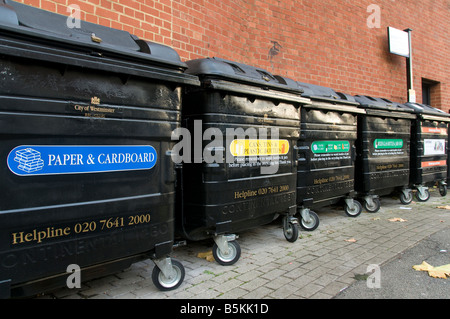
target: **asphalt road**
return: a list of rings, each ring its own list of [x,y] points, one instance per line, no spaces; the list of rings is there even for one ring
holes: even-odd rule
[[[335,299],[450,299],[450,278],[445,279],[435,278],[428,275],[428,272],[414,270],[411,266],[420,264],[424,261],[435,267],[450,264],[450,227],[448,227],[420,241],[417,245],[401,253],[392,260],[380,267],[379,288],[368,288],[367,281],[367,275],[357,276],[358,280],[348,288],[336,296]],[[378,281],[370,281],[369,286],[377,286]],[[375,278],[375,273],[370,273],[370,277]],[[426,223],[426,217],[423,222]]]

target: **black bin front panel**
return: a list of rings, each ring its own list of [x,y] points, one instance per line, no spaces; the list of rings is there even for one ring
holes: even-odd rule
[[[195,120],[201,120],[203,132],[209,128],[217,128],[222,133],[222,144],[225,149],[223,163],[198,163],[184,164],[183,171],[184,177],[184,199],[183,228],[184,236],[196,240],[216,234],[236,232],[258,226],[272,221],[277,215],[296,205],[295,195],[296,177],[294,148],[299,135],[299,107],[293,103],[256,98],[223,91],[204,90],[200,92],[192,92],[183,99],[183,110],[187,125],[192,133]],[[253,128],[257,136],[227,135],[227,129],[246,131]],[[261,173],[261,165],[270,165],[270,161],[279,165],[275,173],[266,175]],[[267,143],[276,143],[272,146],[277,149],[279,156],[278,161],[266,150]],[[272,136],[272,128],[278,129],[279,137]],[[203,141],[202,150],[207,148],[211,140]],[[258,157],[258,146],[261,150]]]
[[[2,56],[0,64],[1,77],[0,92],[0,179],[0,280],[11,280],[12,286],[28,281],[66,272],[67,265],[74,264],[85,267],[138,254],[162,256],[170,252],[174,230],[174,165],[168,152],[173,146],[170,137],[172,130],[179,127],[181,89],[175,85],[137,77],[75,67]]]
[[[437,181],[446,179],[448,166],[447,165],[448,156],[447,152],[448,136],[448,130],[447,123],[443,122],[426,120],[416,120],[414,125],[413,144],[412,148],[413,152],[411,159],[412,166],[411,177],[413,184],[433,184]]]
[[[388,194],[395,188],[409,185],[410,159],[411,120],[386,116],[368,116],[360,117],[359,155],[357,162],[357,188],[358,192],[365,193],[374,192],[381,195]]]
[[[354,146],[357,135],[357,118],[356,114],[317,109],[312,109],[304,107],[301,113],[301,137],[298,142],[297,195],[298,204],[310,207],[332,203],[354,191]]]

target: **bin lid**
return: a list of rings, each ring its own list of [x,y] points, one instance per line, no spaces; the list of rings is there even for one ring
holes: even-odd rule
[[[305,92],[301,95],[311,98],[311,99],[327,101],[352,105],[358,105],[355,100],[353,96],[336,92],[331,88],[323,86],[306,83],[300,82],[297,81],[297,85]]]
[[[46,60],[58,63],[75,64],[86,67],[95,67],[92,63],[93,58],[107,62],[109,58],[135,64],[153,65],[182,73],[188,66],[182,62],[177,52],[170,47],[142,40],[128,32],[107,27],[84,21],[80,21],[79,25],[74,25],[74,20],[70,17],[50,12],[10,0],[0,0],[0,53],[41,60]],[[103,68],[108,71],[115,70],[111,65],[111,60],[107,68]],[[161,80],[170,80],[170,76],[165,77],[160,73]],[[97,67],[102,68],[102,62]],[[120,64],[115,64],[120,70]],[[134,66],[135,71],[139,68]],[[131,69],[131,65],[126,65]]]
[[[272,74],[264,69],[232,61],[216,57],[191,60],[186,62],[188,66],[186,73],[199,76],[200,80],[204,86],[215,89],[225,90],[255,95],[273,96],[271,97],[281,98],[281,95],[274,92],[284,92],[298,96],[294,99],[308,104],[310,99],[301,98],[302,89],[298,87],[294,80],[284,77]],[[258,88],[256,91],[254,88]]]
[[[379,115],[395,117],[414,118],[413,111],[408,107],[403,104],[396,102],[394,102],[388,99],[384,98],[373,97],[364,95],[355,95],[354,97],[356,102],[359,103],[359,107],[364,108],[367,114],[372,115]]]
[[[435,120],[447,122],[450,122],[450,114],[445,113],[443,110],[438,109],[426,104],[422,104],[413,102],[409,102],[405,103],[405,105],[413,110],[414,113],[418,114],[421,118],[431,120]]]

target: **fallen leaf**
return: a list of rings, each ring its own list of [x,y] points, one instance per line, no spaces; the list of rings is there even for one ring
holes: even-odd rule
[[[442,209],[450,210],[450,205],[447,205],[443,206],[437,206],[437,208]]]
[[[400,218],[390,218],[392,219],[388,219],[389,221],[394,222],[406,222],[407,220]]]
[[[379,220],[380,220],[380,217],[375,217],[371,219],[374,221]]]
[[[358,241],[354,238],[351,238],[344,241],[349,242],[354,243]]]
[[[418,271],[427,271],[429,275],[430,276],[434,278],[439,278],[446,279],[448,275],[449,277],[450,275],[450,264],[445,265],[437,267],[434,267],[424,261],[421,265],[416,265],[412,268]]]
[[[213,254],[212,256],[212,251],[210,251],[206,252],[198,253],[197,256],[199,258],[201,258],[205,259],[210,262],[215,261]]]
[[[435,268],[426,262],[424,260],[423,263],[419,265],[414,265],[413,268],[414,269],[418,271],[428,271],[433,269]]]
[[[434,278],[438,278],[447,279],[446,274],[444,271],[433,270],[429,270],[431,271],[428,271],[429,275]]]

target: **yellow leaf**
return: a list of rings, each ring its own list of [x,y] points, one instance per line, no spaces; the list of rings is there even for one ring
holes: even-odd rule
[[[443,271],[448,275],[450,276],[450,264],[446,264],[448,265],[438,266],[440,267],[435,267],[435,270]]]
[[[443,206],[437,206],[437,208],[442,209],[450,210],[450,205],[447,205]]]
[[[429,275],[434,278],[439,278],[446,279],[447,277],[446,278],[446,273],[442,271],[433,270],[429,270],[431,271],[428,271]]]
[[[445,265],[437,267],[434,267],[424,261],[421,265],[416,265],[412,268],[418,271],[427,271],[429,275],[430,276],[434,278],[440,278],[444,279],[448,278],[445,276],[450,276],[450,264]]]
[[[215,260],[212,254],[212,251],[208,251],[206,252],[198,253],[197,256],[198,258],[202,258],[205,259],[210,262]]]
[[[354,238],[351,238],[344,241],[349,242],[354,243],[358,241]]]

